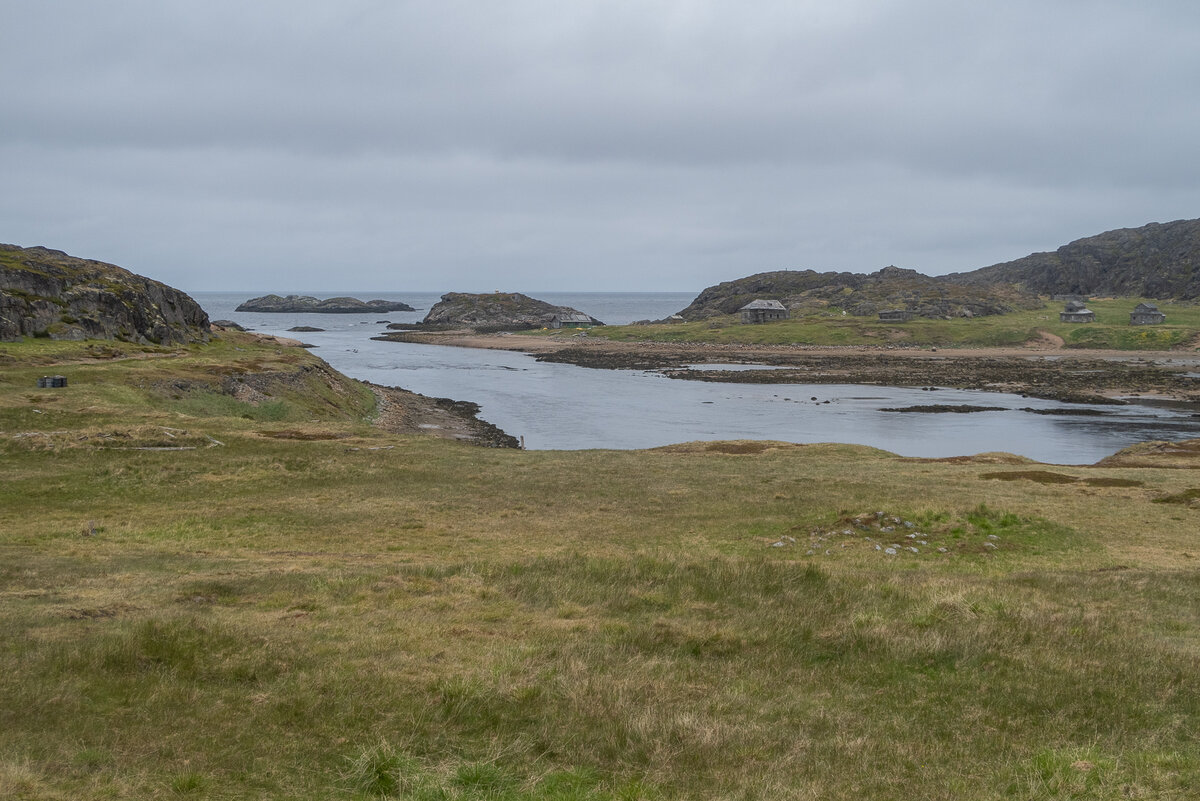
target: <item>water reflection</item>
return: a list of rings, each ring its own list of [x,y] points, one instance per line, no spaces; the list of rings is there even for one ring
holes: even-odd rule
[[[302,334],[331,365],[349,376],[434,396],[474,401],[482,406],[482,416],[535,449],[646,448],[692,440],[765,439],[803,443],[840,442],[873,446],[908,456],[939,457],[1005,451],[1056,464],[1090,464],[1128,445],[1148,439],[1200,438],[1200,423],[1191,407],[1158,403],[1097,407],[1106,413],[1098,417],[1041,415],[1020,410],[1082,407],[1014,395],[950,389],[928,392],[920,389],[848,385],[794,385],[728,384],[668,379],[660,373],[588,369],[565,364],[541,363],[522,353],[372,341],[369,337],[383,330],[379,316],[299,315],[234,314],[230,302],[199,298],[215,319],[231,319],[266,333],[283,334],[293,325],[313,325],[327,330]],[[926,414],[885,412],[881,409],[924,404],[999,406],[1004,410],[966,414]],[[394,322],[420,319],[424,312],[385,315]],[[731,369],[758,369],[734,364]]]

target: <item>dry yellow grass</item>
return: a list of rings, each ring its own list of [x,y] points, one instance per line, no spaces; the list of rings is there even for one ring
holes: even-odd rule
[[[1145,446],[1099,467],[1046,466],[1001,456],[917,461],[858,446],[704,442],[645,452],[531,452],[490,450],[381,433],[364,424],[370,409],[352,396],[322,412],[307,406],[287,381],[266,403],[282,404],[278,421],[189,392],[163,397],[160,369],[176,378],[225,352],[98,366],[75,394],[35,401],[7,368],[0,387],[0,797],[609,799],[614,798],[1183,798],[1199,780],[1200,607],[1196,577],[1199,463],[1191,447]],[[87,444],[116,425],[149,441],[165,427],[224,445],[179,452],[106,449]],[[12,435],[33,430],[41,407],[67,436],[36,449]]]

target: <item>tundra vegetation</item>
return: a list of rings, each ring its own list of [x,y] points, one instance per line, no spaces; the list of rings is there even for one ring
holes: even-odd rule
[[[1155,302],[1166,315],[1165,324],[1130,326],[1129,314],[1142,299],[1134,298],[1088,300],[1087,307],[1096,313],[1096,323],[1063,323],[1058,320],[1063,303],[1046,303],[1042,308],[1020,310],[1001,315],[943,320],[918,318],[903,322],[884,322],[876,316],[854,316],[836,306],[792,311],[792,319],[752,325],[741,324],[737,315],[718,316],[700,321],[652,325],[610,326],[589,331],[588,335],[623,341],[700,342],[759,344],[870,345],[961,347],[1016,347],[1061,339],[1064,347],[1084,349],[1163,350],[1198,344],[1200,333],[1200,307],[1194,302]]]
[[[686,444],[649,451],[529,452],[475,447],[376,429],[370,388],[336,374],[308,352],[229,332],[208,343],[175,348],[35,340],[0,345],[0,798],[832,799],[1186,799],[1200,783],[1200,442],[1142,444],[1091,467],[1049,466],[999,454],[940,460],[910,459],[859,446],[734,442]],[[66,389],[36,389],[45,373],[67,376]]]

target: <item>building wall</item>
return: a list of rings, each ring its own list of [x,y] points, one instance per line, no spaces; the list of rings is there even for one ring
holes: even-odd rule
[[[1151,325],[1160,324],[1165,321],[1165,315],[1160,312],[1135,313],[1131,313],[1130,325]]]
[[[771,321],[788,319],[789,314],[785,311],[774,310],[755,309],[741,311],[741,322],[748,324],[761,323]]]

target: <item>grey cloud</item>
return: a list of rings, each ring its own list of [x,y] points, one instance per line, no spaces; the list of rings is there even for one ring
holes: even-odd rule
[[[160,275],[160,263],[201,289],[251,281],[268,290],[288,276],[312,288],[332,261],[351,258],[356,284],[435,289],[506,275],[558,287],[693,288],[758,270],[797,267],[870,270],[891,262],[938,273],[981,266],[1113,227],[1194,216],[1200,197],[1200,164],[1190,155],[1200,130],[1195,76],[1200,73],[1200,9],[1193,4],[884,2],[721,3],[353,2],[308,9],[282,2],[174,4],[46,2],[6,9],[10,41],[0,52],[0,90],[12,114],[0,131],[0,163],[12,191],[0,200],[5,240],[63,247]],[[229,271],[198,255],[212,237],[248,264]]]

